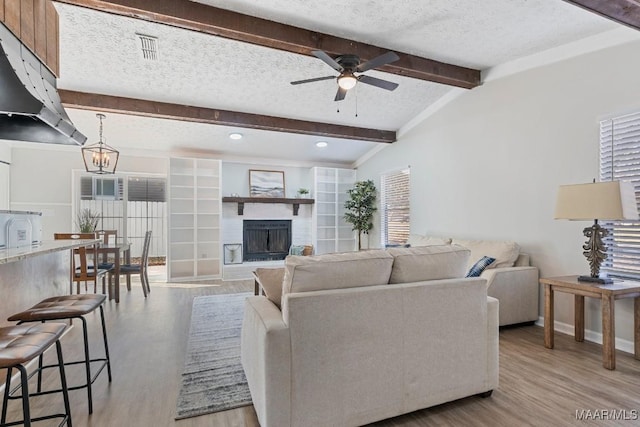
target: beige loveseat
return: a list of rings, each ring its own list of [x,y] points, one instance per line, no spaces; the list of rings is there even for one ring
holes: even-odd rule
[[[511,241],[471,240],[451,238],[447,238],[410,234],[408,242],[412,247],[448,244],[455,244],[468,248],[471,252],[467,266],[468,270],[479,260],[484,256],[494,257],[496,261],[485,269],[480,276],[487,280],[488,295],[500,300],[499,325],[503,326],[537,321],[539,314],[539,273],[537,267],[531,266],[529,255],[521,252],[518,243]]]
[[[241,356],[257,417],[262,427],[357,426],[476,394],[488,395],[498,384],[498,300],[487,296],[485,278],[464,278],[470,251],[455,245],[429,247],[366,251],[306,257],[290,255],[286,260],[281,296],[253,296],[246,299],[241,341]],[[272,277],[283,276],[278,270]]]

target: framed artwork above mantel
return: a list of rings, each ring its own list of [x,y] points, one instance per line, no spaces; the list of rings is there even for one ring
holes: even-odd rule
[[[260,170],[249,170],[249,175],[250,197],[263,197],[284,198],[285,194],[284,171]]]

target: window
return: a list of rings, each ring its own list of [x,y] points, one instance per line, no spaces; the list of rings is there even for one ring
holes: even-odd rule
[[[82,176],[80,185],[81,191],[81,200],[122,200],[123,190],[123,179],[116,177],[102,177]]]
[[[381,218],[382,242],[383,246],[392,245],[400,245],[405,244],[409,236],[410,218],[410,168],[381,175]]]
[[[636,195],[640,186],[640,112],[636,113],[601,121],[600,126],[600,181],[620,180],[632,182],[636,188]],[[601,224],[611,232],[604,240],[607,246],[607,258],[602,265],[602,270],[613,276],[640,279],[640,221],[608,221]]]

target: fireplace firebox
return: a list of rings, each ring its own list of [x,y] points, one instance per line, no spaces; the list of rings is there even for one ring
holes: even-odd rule
[[[252,261],[283,260],[288,254],[291,243],[291,220],[243,220],[243,261]]]

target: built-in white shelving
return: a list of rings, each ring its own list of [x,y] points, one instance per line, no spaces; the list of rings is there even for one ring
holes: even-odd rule
[[[169,214],[168,279],[175,280],[217,278],[221,277],[220,230],[221,202],[220,179],[221,164],[220,160],[183,158],[170,158],[169,190]]]
[[[352,188],[356,180],[356,171],[352,169],[313,167],[312,171],[313,183],[313,193],[315,202],[312,219],[312,235],[316,254],[351,251],[356,251],[356,239],[351,225],[344,220],[345,209],[344,205],[348,197],[347,190]]]

